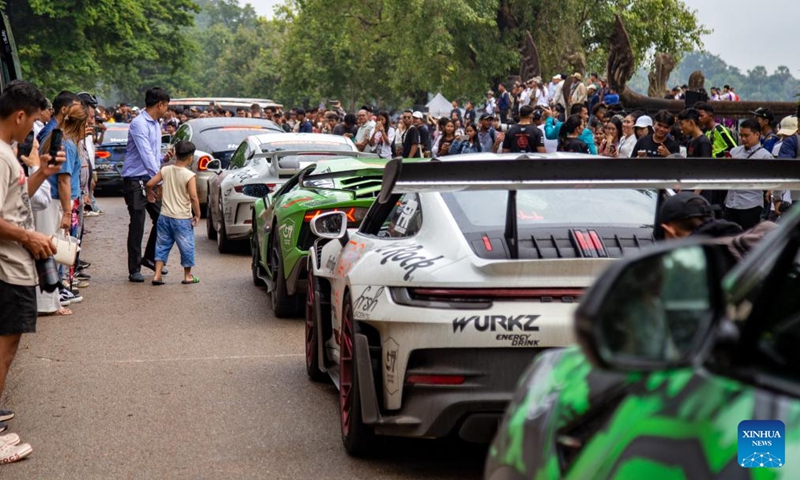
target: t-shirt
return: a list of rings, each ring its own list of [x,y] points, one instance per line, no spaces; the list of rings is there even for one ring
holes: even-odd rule
[[[342,136],[346,133],[350,133],[355,137],[358,131],[358,127],[356,125],[352,125],[348,130],[347,126],[343,123],[340,123],[335,126],[333,130],[333,134]]]
[[[687,145],[687,157],[692,158],[708,158],[712,157],[712,146],[710,141],[707,136],[701,135],[696,138],[689,141]]]
[[[66,160],[58,174],[48,177],[51,187],[52,199],[59,199],[58,177],[65,174],[70,176],[70,192],[71,200],[75,200],[80,197],[81,189],[81,175],[82,161],[75,143],[70,140],[65,139],[62,144],[66,155]]]
[[[187,168],[173,165],[168,165],[161,168],[161,173],[163,180],[162,189],[162,206],[160,214],[170,218],[181,219],[187,219],[192,218],[191,202],[188,191],[187,184],[196,174]]]
[[[412,146],[420,144],[420,140],[419,131],[416,126],[410,126],[405,130],[403,137],[403,141],[402,158],[409,158]],[[421,152],[419,147],[415,156],[421,157]]]
[[[466,110],[464,114],[465,126],[467,125],[474,124],[476,119],[476,113],[473,108],[472,110]]]
[[[568,138],[563,147],[561,151],[565,152],[578,153],[582,153],[589,154],[590,152],[588,147],[585,142],[578,138]]]
[[[544,148],[544,141],[542,133],[535,125],[529,124],[522,125],[518,124],[510,128],[507,132],[503,142],[503,150],[507,149],[514,153],[524,153],[537,152],[538,147]]]
[[[11,224],[26,230],[34,230],[34,224],[28,191],[27,179],[22,166],[17,160],[10,146],[5,141],[0,141],[0,217]],[[8,284],[23,286],[35,286],[37,282],[35,266],[33,257],[23,246],[16,242],[0,238],[0,280]]]
[[[639,139],[633,149],[631,157],[634,158],[638,157],[638,152],[642,151],[646,152],[646,157],[657,158],[662,157],[658,152],[658,150],[660,143],[656,143],[653,139],[653,135],[649,134]],[[680,152],[680,147],[677,141],[676,141],[671,137],[667,136],[663,143],[669,151],[672,154]]]
[[[426,125],[423,124],[418,127],[417,128],[419,132],[420,142],[426,150],[431,150],[431,144],[430,133]]]

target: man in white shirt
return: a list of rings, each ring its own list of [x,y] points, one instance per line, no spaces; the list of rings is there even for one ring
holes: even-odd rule
[[[485,113],[490,115],[494,115],[496,107],[496,101],[494,97],[494,93],[492,90],[488,90],[486,96],[486,100]]]

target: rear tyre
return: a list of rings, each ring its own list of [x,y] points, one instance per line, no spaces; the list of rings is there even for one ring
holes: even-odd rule
[[[327,380],[327,375],[319,369],[318,330],[318,324],[316,314],[316,309],[314,304],[316,292],[314,288],[315,281],[312,272],[309,270],[308,279],[308,286],[306,298],[305,319],[305,347],[306,369],[307,374],[310,379],[315,382],[323,382]]]
[[[211,210],[211,202],[209,201],[206,207],[206,224],[207,236],[209,240],[217,240],[217,232],[214,226],[212,213]]]
[[[251,237],[252,265],[251,265],[253,284],[258,287],[265,286],[265,281],[261,278],[262,268],[260,264],[260,258],[258,238],[254,223],[254,228]]]
[[[371,428],[363,424],[360,400],[357,367],[357,358],[355,348],[355,327],[350,295],[348,291],[344,297],[341,331],[340,372],[340,413],[342,442],[347,453],[354,456],[365,456],[373,451],[375,444],[375,434]]]
[[[226,230],[225,225],[225,221],[223,217],[220,221],[220,229],[217,235],[217,244],[219,252],[225,254],[232,253],[235,248],[234,242],[228,239]]]
[[[282,255],[278,246],[273,245],[271,252],[271,265],[273,285],[271,292],[271,300],[273,311],[278,318],[288,318],[297,316],[300,309],[298,303],[298,295],[289,295],[288,293],[284,271]]]

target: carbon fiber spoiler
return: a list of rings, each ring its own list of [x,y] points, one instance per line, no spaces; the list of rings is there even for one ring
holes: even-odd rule
[[[417,163],[403,163],[400,158],[391,160],[384,169],[382,189],[378,201],[385,204],[392,194],[401,193],[436,191],[484,190],[562,189],[603,188],[607,189],[626,188],[648,189],[717,190],[743,189],[762,190],[800,190],[800,162],[793,160],[759,160],[707,158],[701,159],[668,158],[662,159],[647,158],[625,159],[598,158],[552,159],[530,158],[524,155],[519,157],[507,156],[507,159],[434,161]]]

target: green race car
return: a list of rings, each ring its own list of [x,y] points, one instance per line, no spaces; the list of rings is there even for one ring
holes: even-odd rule
[[[489,453],[485,473],[486,480],[615,479],[800,479],[800,297],[800,209],[785,214],[783,226],[764,240],[731,272],[730,248],[742,248],[735,240],[729,245],[710,244],[697,239],[665,244],[614,264],[596,282],[576,310],[576,333],[581,347],[553,350],[539,355],[521,381]]]
[[[252,272],[254,284],[267,286],[270,292],[273,310],[278,317],[286,317],[300,314],[304,305],[307,280],[307,268],[306,255],[316,238],[310,230],[309,221],[324,212],[341,211],[347,214],[349,228],[357,228],[380,191],[383,171],[387,161],[376,157],[372,158],[340,158],[320,161],[301,170],[273,193],[265,196],[269,186],[251,183],[244,191],[260,198],[255,202],[253,210],[252,259]]]

